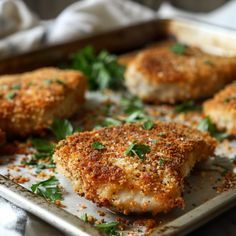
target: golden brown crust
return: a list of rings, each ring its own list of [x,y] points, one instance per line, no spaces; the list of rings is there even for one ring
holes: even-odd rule
[[[75,113],[80,106],[84,99],[84,95],[86,87],[86,78],[81,73],[70,70],[62,70],[54,68],[43,68],[34,71],[15,75],[6,75],[0,77],[0,128],[11,135],[20,135],[24,136],[32,133],[39,132],[50,125],[54,117],[62,118],[68,117]]]
[[[218,93],[213,98],[206,101],[203,106],[205,115],[208,115],[216,125],[218,129],[222,129],[226,130],[229,134],[236,135],[236,83],[234,82]]]
[[[147,49],[140,52],[136,58],[129,65],[126,75],[126,83],[131,92],[139,96],[144,100],[152,102],[163,102],[174,103],[180,101],[185,101],[191,99],[196,99],[205,98],[211,96],[216,92],[223,88],[226,83],[232,82],[236,75],[236,58],[229,58],[211,55],[204,52],[197,48],[191,47],[186,48],[183,54],[179,55],[171,51],[171,47],[174,43],[164,43]],[[142,84],[144,85],[139,88],[138,84]],[[146,93],[140,90],[147,90]],[[163,96],[161,93],[163,89]]]
[[[66,175],[72,181],[75,190],[81,195],[101,206],[111,207],[126,214],[132,212],[145,212],[150,211],[154,214],[161,211],[167,211],[177,206],[181,206],[183,203],[181,196],[183,185],[183,179],[188,173],[196,162],[204,159],[213,154],[216,143],[208,134],[195,130],[183,125],[172,123],[156,122],[154,127],[150,130],[144,130],[141,123],[127,124],[119,126],[109,127],[99,130],[89,132],[77,133],[67,138],[59,143],[55,152],[54,157],[58,170]],[[145,198],[149,197],[161,203],[150,209],[146,204],[140,205],[134,200],[130,200],[129,205],[121,203],[117,196],[123,196],[121,191],[136,195],[140,194]],[[131,142],[148,145],[151,149],[143,161],[137,156],[128,156],[124,154]],[[95,142],[101,142],[106,148],[102,150],[94,150],[91,145]],[[140,209],[136,211],[135,208],[140,207]],[[189,166],[185,166],[187,162]]]

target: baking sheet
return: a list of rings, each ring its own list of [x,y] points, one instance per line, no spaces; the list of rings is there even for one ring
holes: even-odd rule
[[[60,180],[60,182],[63,187],[63,209],[78,217],[82,217],[86,213],[89,217],[93,217],[98,222],[113,222],[120,218],[129,222],[121,232],[125,235],[145,235],[153,233],[154,231],[164,227],[165,224],[169,223],[183,215],[190,212],[197,207],[209,201],[221,193],[217,193],[217,186],[221,186],[223,179],[222,174],[225,170],[225,168],[230,169],[234,167],[233,162],[231,160],[236,153],[236,140],[228,141],[226,140],[219,145],[216,151],[217,157],[212,159],[196,168],[192,174],[186,181],[186,185],[184,193],[184,198],[186,201],[186,205],[184,209],[176,209],[167,214],[161,214],[154,217],[150,215],[142,215],[124,216],[120,214],[118,215],[104,208],[100,208],[84,198],[74,193],[69,182],[61,175],[56,173],[56,177]],[[30,190],[31,185],[37,182],[48,178],[49,176],[54,174],[47,170],[42,170],[40,174],[37,174],[35,168],[22,168],[21,160],[30,159],[29,155],[19,155],[15,158],[9,157],[3,157],[0,159],[5,159],[6,163],[0,166],[0,174],[1,174],[17,180],[20,175],[30,179],[23,186]],[[146,106],[146,110],[156,119],[186,123],[191,125],[195,125],[201,120],[202,116],[200,112],[194,112],[186,114],[177,114],[173,111],[173,107],[165,106]],[[96,121],[90,114],[89,110],[97,110],[96,107],[102,107],[107,100],[110,103],[114,103],[114,107],[119,107],[120,94],[111,94],[109,91],[109,94],[91,93],[87,93],[87,101],[82,111],[78,114],[78,118],[82,112],[84,115],[83,119],[86,124],[89,123],[90,126],[96,125]],[[81,120],[76,121],[76,118],[73,123],[79,123],[81,126]],[[92,121],[88,123],[89,116]]]
[[[101,221],[109,222],[119,220],[128,222],[122,231],[123,235],[135,235],[160,234],[167,235],[180,233],[185,234],[209,219],[232,205],[232,201],[236,199],[235,191],[233,190],[223,193],[217,191],[217,186],[221,186],[223,181],[222,174],[226,168],[230,170],[234,169],[234,164],[233,159],[236,153],[236,140],[224,140],[218,147],[216,153],[218,157],[212,158],[209,162],[197,167],[186,181],[186,185],[184,193],[184,197],[186,201],[186,205],[184,209],[176,209],[167,214],[160,214],[155,217],[148,215],[137,215],[129,216],[118,215],[104,208],[99,208],[89,201],[75,194],[72,190],[69,183],[63,176],[56,174],[60,181],[63,187],[63,209],[76,216],[81,217],[86,213],[90,216],[95,218],[97,222]],[[176,38],[180,41],[200,47],[208,51],[231,56],[236,54],[236,49],[233,43],[236,39],[236,33],[229,30],[207,26],[204,29],[204,24],[193,22],[190,24],[187,20],[177,21],[162,21],[170,35],[174,34]],[[21,185],[29,189],[32,184],[38,181],[42,181],[50,175],[50,171],[44,170],[46,176],[37,174],[34,168],[25,169],[21,167],[21,161],[26,158],[30,159],[30,156],[19,155],[15,158],[9,157],[0,157],[6,162],[0,166],[0,174],[7,176],[16,177],[20,176],[29,177],[29,181]],[[147,111],[156,119],[186,123],[195,127],[202,117],[201,113],[195,112],[191,114],[175,114],[172,108],[165,106],[146,106]],[[101,107],[101,103],[112,97],[115,103],[119,100],[120,94],[113,94],[87,93],[87,101],[83,111],[89,110],[93,106]],[[201,41],[195,40],[197,38],[190,36],[197,33]],[[151,40],[155,38],[151,33],[150,36]],[[75,118],[74,123],[80,123]],[[46,54],[40,54],[39,58]],[[38,62],[37,66],[43,65]],[[163,24],[160,28],[164,30]],[[84,46],[85,42],[79,45]],[[153,26],[153,21],[149,26]],[[125,47],[129,48],[128,43]],[[35,57],[36,62],[38,57]],[[207,213],[212,213],[211,216]],[[20,61],[18,66],[20,68]]]

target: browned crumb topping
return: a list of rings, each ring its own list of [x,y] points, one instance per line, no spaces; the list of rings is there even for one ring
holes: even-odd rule
[[[223,180],[223,184],[221,185],[216,188],[217,192],[223,192],[227,191],[236,187],[236,176],[233,172],[230,172],[226,173]]]

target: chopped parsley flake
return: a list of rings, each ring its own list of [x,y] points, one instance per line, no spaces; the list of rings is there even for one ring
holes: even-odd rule
[[[92,148],[96,150],[100,150],[105,149],[105,146],[100,142],[95,142],[92,144]]]
[[[103,123],[103,126],[109,126],[113,125],[116,126],[122,124],[122,121],[119,120],[114,118],[108,117],[106,118],[105,119]]]
[[[175,44],[170,47],[170,50],[174,53],[178,55],[180,55],[184,54],[184,53],[186,49],[186,45],[185,45],[181,43],[177,43]]]
[[[61,85],[64,85],[66,83],[62,80],[58,79],[54,80],[57,81],[55,82]]]
[[[80,217],[81,220],[85,222],[88,222],[88,216],[86,212],[85,214],[84,214],[81,216]]]
[[[21,84],[15,84],[13,85],[12,86],[13,91],[14,90],[18,90],[21,89]]]
[[[74,133],[74,129],[72,125],[69,121],[65,119],[66,120],[55,119],[53,123],[50,128],[53,133],[57,139],[58,140],[64,139],[65,137],[73,134]]]
[[[107,88],[115,89],[123,87],[124,75],[125,70],[124,66],[119,64],[116,57],[103,50],[97,56],[92,47],[89,46],[82,49],[73,56],[72,63],[71,67],[76,70],[78,70],[84,73],[88,79],[89,89],[92,90],[103,90]]]
[[[228,134],[227,133],[219,132],[216,128],[215,124],[211,121],[210,116],[209,118],[208,116],[201,120],[201,121],[198,126],[199,131],[200,130],[209,132],[209,134],[215,138],[220,141],[228,137]]]
[[[164,165],[166,161],[164,158],[160,158],[159,160],[159,164],[161,167],[164,166]]]
[[[59,183],[58,179],[54,176],[46,180],[32,185],[31,188],[32,191],[37,194],[52,202],[54,202],[57,200],[62,200],[62,193],[60,188],[59,187]]]
[[[153,121],[149,120],[148,120],[143,123],[143,127],[145,130],[149,130],[153,128],[154,124]]]
[[[48,85],[52,84],[52,80],[49,79],[45,79],[43,82],[44,84],[48,86]]]
[[[150,119],[151,118],[144,113],[145,112],[140,111],[136,111],[132,113],[124,120],[127,123],[132,123],[142,121],[146,121]]]
[[[142,160],[144,160],[146,156],[146,154],[150,153],[151,150],[149,146],[142,144],[138,144],[134,142],[132,143],[131,143],[129,147],[127,149],[124,154],[128,156],[137,156]]]
[[[136,96],[132,97],[128,97],[130,98],[124,97],[122,97],[120,101],[121,106],[124,112],[124,113],[129,115],[137,111],[142,111],[143,109],[143,105],[142,101],[137,97]]]
[[[117,232],[117,228],[119,224],[118,222],[108,222],[110,223],[96,224],[95,226],[98,230],[103,231],[106,235],[111,236],[120,236],[120,233]]]
[[[202,109],[201,106],[197,105],[196,105],[194,101],[190,101],[183,103],[176,106],[175,108],[175,112],[180,113],[185,113],[191,111],[201,110]]]
[[[52,153],[54,150],[54,144],[48,142],[48,141],[41,139],[37,138],[33,138],[31,141],[34,148],[38,151],[42,153]]]
[[[6,98],[7,100],[11,100],[16,97],[16,93],[15,92],[11,92],[6,94]]]
[[[166,133],[162,132],[158,134],[157,135],[157,136],[165,138],[167,136]]]
[[[207,65],[214,66],[214,63],[213,62],[209,60],[205,60],[203,63]]]

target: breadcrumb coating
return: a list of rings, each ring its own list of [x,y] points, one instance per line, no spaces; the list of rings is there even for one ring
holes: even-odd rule
[[[183,53],[175,53],[170,49],[176,44],[172,43],[163,43],[141,51],[129,64],[125,75],[127,87],[131,93],[138,96],[144,101],[156,103],[173,103],[185,101],[193,99],[200,99],[212,96],[215,93],[224,87],[228,83],[232,82],[235,78],[236,74],[236,58],[230,58],[217,56],[206,53],[197,48],[189,46],[185,46]]]
[[[203,107],[205,115],[210,117],[212,121],[216,124],[217,128],[221,130],[226,130],[228,134],[236,135],[236,83],[234,82],[218,93],[214,96],[214,98],[207,100],[203,105]]]
[[[69,117],[77,111],[83,102],[86,86],[86,79],[80,72],[69,70],[62,70],[55,68],[43,68],[30,72],[13,75],[0,76],[0,128],[8,135],[12,135],[25,136],[34,133],[39,133],[44,129],[50,126],[54,118],[64,118]]]
[[[184,203],[182,195],[184,179],[189,173],[196,162],[206,159],[213,154],[216,144],[215,140],[205,133],[177,123],[155,122],[154,127],[149,130],[144,130],[142,123],[137,123],[127,124],[105,128],[88,132],[77,133],[68,137],[57,145],[54,157],[58,171],[62,173],[71,180],[74,190],[80,195],[85,197],[100,206],[104,206],[125,214],[150,212],[153,214],[160,212],[166,212],[175,207],[181,207]],[[141,159],[138,155],[127,155],[127,151],[131,143],[141,144],[149,147],[151,151],[146,154],[145,158]],[[94,143],[100,143],[100,149],[94,149]]]

